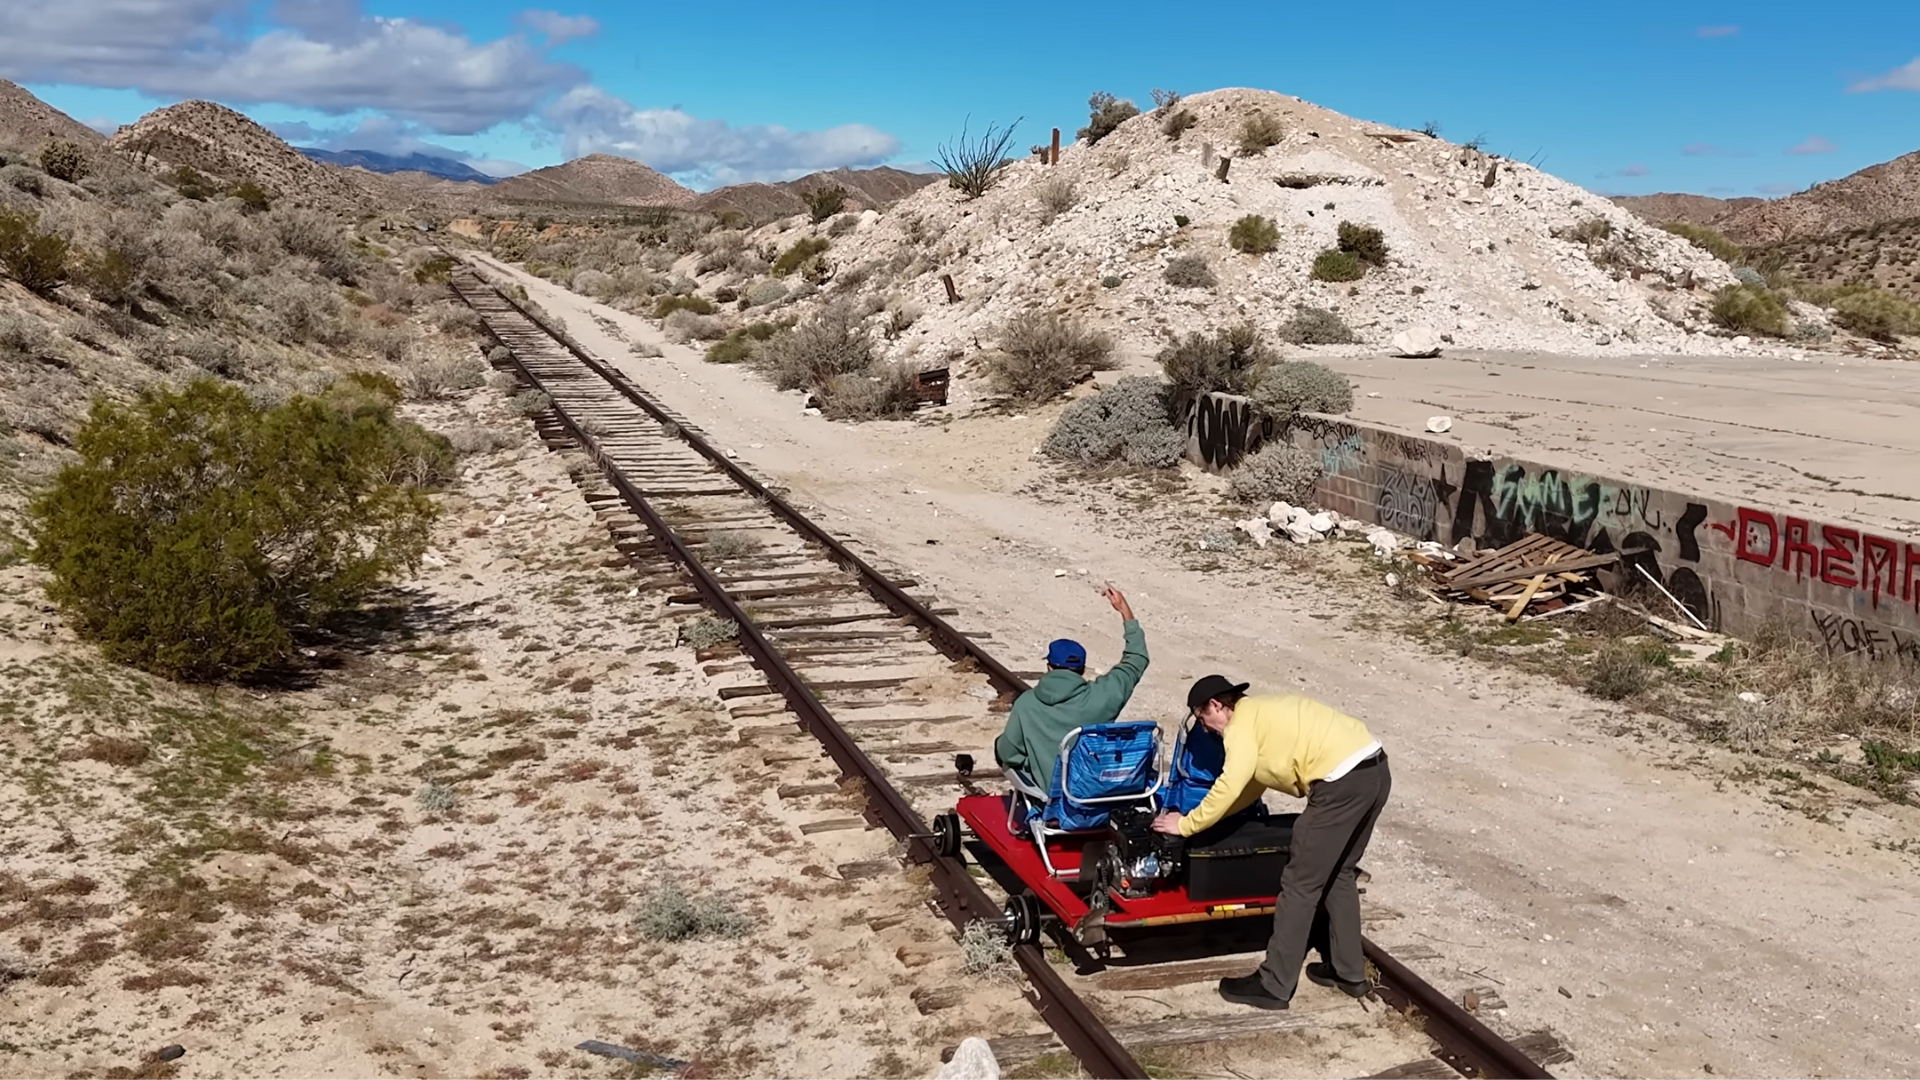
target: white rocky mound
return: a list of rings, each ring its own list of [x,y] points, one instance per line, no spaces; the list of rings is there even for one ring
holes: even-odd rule
[[[1729,266],[1601,197],[1536,169],[1420,134],[1364,123],[1274,92],[1227,88],[1181,100],[1197,122],[1175,140],[1150,109],[1091,146],[1075,142],[1052,167],[1030,157],[1013,163],[984,197],[968,202],[945,182],[928,186],[835,240],[827,257],[839,278],[863,264],[872,272],[856,292],[908,299],[924,307],[924,317],[889,346],[891,357],[937,364],[991,346],[994,330],[1010,316],[1037,306],[1059,309],[1116,331],[1123,350],[1149,354],[1177,335],[1249,319],[1272,334],[1302,305],[1334,309],[1363,343],[1328,351],[1388,350],[1397,334],[1424,327],[1446,347],[1591,353],[1726,352],[1726,340],[1707,337],[1706,309],[1716,288],[1734,282]],[[1353,283],[1316,282],[1309,274],[1317,254],[1334,245],[1341,221],[1380,228],[1388,249],[1386,264]],[[1246,215],[1263,215],[1279,228],[1278,249],[1262,255],[1236,253],[1228,244],[1228,229]],[[1176,287],[1162,277],[1170,258],[1203,255],[1218,281],[1212,288]],[[1281,122],[1284,138],[1256,155],[1237,146],[1243,121],[1261,111]],[[762,230],[751,241],[781,248],[827,229],[797,217]],[[963,300],[949,305],[940,275],[951,273]],[[1222,153],[1233,158],[1225,183],[1215,177]],[[834,285],[821,298],[848,293]]]

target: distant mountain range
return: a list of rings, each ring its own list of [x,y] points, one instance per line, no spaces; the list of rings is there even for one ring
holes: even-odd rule
[[[396,155],[367,150],[343,150],[333,151],[298,146],[300,153],[313,160],[342,167],[358,167],[371,172],[386,174],[405,172],[416,172],[447,180],[473,182],[490,185],[496,181],[495,177],[477,170],[458,160],[415,152],[407,155]]]

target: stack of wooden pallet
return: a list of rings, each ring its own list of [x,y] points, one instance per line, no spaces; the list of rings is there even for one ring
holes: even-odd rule
[[[1429,568],[1440,591],[1456,600],[1468,599],[1490,604],[1504,611],[1506,620],[1512,623],[1528,615],[1537,617],[1587,606],[1604,597],[1593,571],[1619,562],[1622,552],[1593,553],[1537,532],[1506,546],[1459,561],[1416,553],[1413,560]]]

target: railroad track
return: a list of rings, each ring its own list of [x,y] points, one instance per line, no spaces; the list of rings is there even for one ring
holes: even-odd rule
[[[700,604],[737,627],[736,649],[705,649],[708,673],[740,681],[719,690],[736,718],[789,716],[821,743],[844,777],[856,777],[867,792],[866,816],[904,843],[907,860],[929,868],[934,907],[960,929],[977,920],[1002,921],[1002,909],[959,858],[941,855],[907,789],[950,800],[959,776],[940,767],[954,751],[984,744],[945,742],[938,733],[997,732],[1006,704],[1028,684],[954,625],[909,581],[883,573],[808,518],[691,426],[535,312],[497,290],[461,261],[450,281],[456,294],[480,315],[488,336],[511,352],[510,366],[524,384],[547,395],[552,405],[536,419],[552,442],[572,442],[597,464],[603,479],[585,492],[597,509],[631,515],[632,532],[613,526],[623,552],[663,552],[693,589],[670,597],[669,603]],[[1548,1077],[1544,1068],[1369,939],[1366,952],[1377,972],[1380,998],[1424,1026],[1439,1076]],[[1094,1077],[1145,1077],[1148,1073],[1035,944],[1012,949],[1034,1006],[1060,1043]],[[1380,1075],[1427,1076],[1418,1062]]]

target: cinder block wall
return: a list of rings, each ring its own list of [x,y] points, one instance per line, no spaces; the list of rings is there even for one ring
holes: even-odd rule
[[[1307,414],[1282,433],[1243,422],[1208,425],[1202,413],[1228,418],[1244,408],[1244,400],[1214,394],[1189,409],[1189,457],[1217,469],[1273,436],[1320,454],[1325,473],[1315,495],[1322,507],[1420,539],[1451,545],[1469,535],[1481,548],[1501,546],[1536,530],[1596,551],[1645,547],[1650,551],[1630,557],[1628,574],[1648,573],[1710,627],[1736,635],[1750,634],[1770,618],[1780,618],[1834,652],[1879,660],[1920,663],[1920,540],[1797,516],[1792,511],[1713,499],[1511,457],[1469,457],[1453,442],[1393,431],[1339,417]]]

